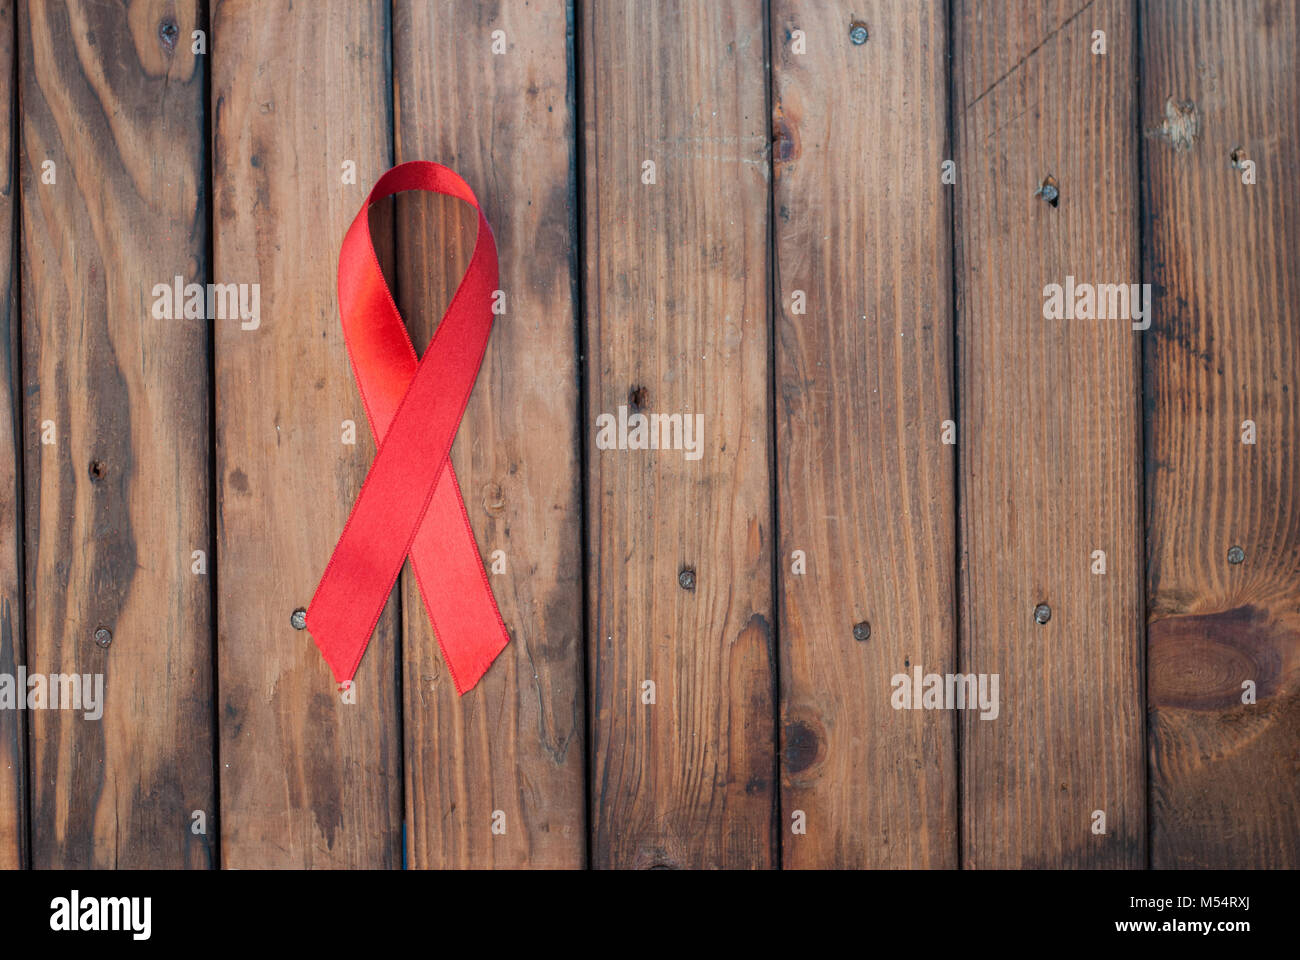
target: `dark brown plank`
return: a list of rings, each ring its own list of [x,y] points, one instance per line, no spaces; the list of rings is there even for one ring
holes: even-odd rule
[[[584,100],[586,247],[585,296],[589,554],[592,862],[600,867],[764,867],[773,864],[775,767],[771,574],[772,522],[769,481],[769,155],[763,7],[757,2],[646,4],[628,1],[581,5]],[[595,419],[628,406],[645,414],[703,416],[698,459],[686,460],[685,437],[670,450],[599,449]],[[647,160],[656,164],[654,185],[641,182]],[[644,683],[654,682],[655,704],[643,704]]]
[[[412,575],[403,574],[408,865],[414,867],[578,867],[586,864],[581,517],[575,304],[574,149],[566,7],[562,0],[440,3],[398,0],[394,13],[397,160],[431,159],[454,167],[476,190],[496,237],[506,312],[498,318],[452,453],[471,523],[512,641],[477,687],[458,699]],[[469,262],[476,220],[467,204],[414,193],[398,198],[399,305],[421,353]],[[504,53],[493,53],[494,32],[503,31]],[[495,551],[505,570],[491,574]],[[491,103],[490,125],[480,111]]]
[[[1132,5],[1118,0],[1005,7],[964,0],[954,5],[954,128],[957,182],[956,259],[960,400],[958,430],[963,578],[960,670],[999,675],[1000,715],[993,721],[967,710],[961,714],[963,864],[970,867],[1136,867],[1145,863],[1145,798],[1142,714],[1142,570],[1139,443],[1139,337],[1128,320],[1044,319],[1044,287],[1069,277],[1093,284],[1139,282]],[[1056,206],[1034,192],[1048,174],[1060,185]],[[1091,53],[1093,30],[1106,32],[1106,54]],[[1093,574],[1093,551],[1105,551],[1105,574]],[[1034,612],[1040,603],[1050,607],[1050,621],[1039,625]],[[1093,833],[1095,810],[1105,813],[1104,834]]]
[[[1300,795],[1296,788],[1300,741],[1300,414],[1300,202],[1294,181],[1300,146],[1300,29],[1295,4],[1254,2],[1142,3],[1142,57],[1147,276],[1158,292],[1155,319],[1147,341],[1149,659],[1152,867],[1293,868],[1300,866]],[[1255,422],[1256,443],[1241,443],[1245,420]],[[1255,703],[1243,703],[1245,682],[1253,682]],[[1254,164],[1254,184],[1243,183],[1247,160]]]
[[[401,756],[395,598],[378,623],[346,704],[308,633],[291,628],[291,612],[308,604],[375,452],[337,318],[336,277],[338,246],[373,182],[390,164],[387,5],[377,1],[295,5],[221,1],[213,11],[213,77],[214,275],[222,282],[260,282],[261,323],[251,330],[234,321],[218,324],[216,334],[222,851],[226,867],[396,867],[401,859]],[[356,445],[343,444],[343,420],[356,423]],[[356,163],[356,183],[343,183],[343,163]]]
[[[101,720],[84,719],[84,710],[32,710],[32,863],[38,867],[209,867],[213,810],[210,582],[192,571],[192,551],[210,549],[209,498],[208,327],[202,319],[157,319],[154,288],[179,276],[202,283],[207,269],[204,188],[203,61],[190,52],[197,5],[191,2],[141,3],[124,12],[106,3],[20,5],[23,344],[26,387],[26,544],[28,668],[42,674],[102,674],[105,703]],[[191,830],[196,809],[207,816],[207,834]],[[99,628],[111,631],[111,646],[96,644]],[[56,442],[43,444],[47,421]]]
[[[13,147],[17,118],[16,91],[7,83],[14,75],[15,5],[9,0],[0,0],[0,77],[6,78],[0,102],[0,673],[15,677],[17,666],[25,662],[23,631],[23,594],[21,545],[22,509],[20,496],[22,443],[22,362],[19,337],[18,292],[15,274],[17,180],[13,166]],[[14,869],[24,862],[26,803],[24,792],[25,746],[24,714],[13,709],[0,711],[0,869]]]
[[[783,865],[791,868],[950,867],[957,865],[955,723],[949,712],[892,709],[892,677],[920,665],[926,672],[951,673],[956,653],[953,447],[940,442],[939,423],[952,417],[951,190],[939,176],[947,149],[947,15],[943,3],[898,0],[870,5],[777,0],[772,9],[777,279],[777,459],[780,529]],[[856,45],[850,32],[860,15],[869,39]],[[803,811],[807,833],[794,834],[792,817]],[[806,298],[806,312],[796,312],[796,290]]]

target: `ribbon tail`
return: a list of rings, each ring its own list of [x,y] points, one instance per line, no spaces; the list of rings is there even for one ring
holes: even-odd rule
[[[410,552],[416,583],[457,693],[462,695],[475,686],[510,640],[488,581],[453,470],[449,467],[442,474]]]

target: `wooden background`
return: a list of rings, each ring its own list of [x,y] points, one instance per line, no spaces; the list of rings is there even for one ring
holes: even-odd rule
[[[0,865],[47,867],[1300,867],[1300,23],[1288,0],[978,2],[898,0],[416,0],[0,2],[0,671],[104,673],[108,703],[99,722],[64,711],[0,711]],[[395,161],[446,162],[473,185],[496,232],[507,299],[452,454],[481,552],[504,551],[508,569],[491,581],[513,641],[477,689],[456,697],[409,574],[394,593],[346,703],[292,611],[308,601],[374,454],[337,321],[335,270],[341,237],[374,179]],[[372,211],[387,272],[421,351],[469,259],[473,218],[460,203],[405,195]],[[594,421],[619,407],[705,415],[704,456],[596,449]],[[1000,716],[890,708],[891,676],[912,669],[999,674]],[[1065,279],[1153,284],[1154,323],[1042,319],[1043,286]],[[260,322],[153,319],[152,287],[173,279],[261,285]],[[1055,205],[1035,193],[1048,175],[1060,186]]]

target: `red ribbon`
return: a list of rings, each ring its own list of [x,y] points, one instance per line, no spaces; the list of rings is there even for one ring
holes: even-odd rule
[[[395,166],[380,177],[345,236],[339,257],[338,287],[340,315],[351,363],[378,451],[305,616],[308,629],[339,683],[351,681],[407,554],[411,559],[416,581],[458,694],[475,685],[509,640],[485,572],[448,454],[478,373],[492,325],[492,299],[497,286],[498,266],[493,233],[469,185],[451,169],[432,162],[416,161]],[[470,263],[423,358],[419,361],[382,273],[370,237],[368,214],[371,203],[405,190],[424,190],[460,198],[478,210],[477,238]]]

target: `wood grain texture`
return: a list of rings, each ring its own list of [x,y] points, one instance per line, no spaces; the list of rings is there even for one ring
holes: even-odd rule
[[[261,324],[251,331],[232,321],[216,330],[216,402],[219,534],[219,659],[223,865],[230,867],[396,867],[401,863],[401,756],[396,598],[380,619],[353,684],[354,704],[345,703],[309,634],[291,628],[292,611],[307,606],[375,453],[337,319],[336,272],[339,243],[374,181],[392,162],[387,96],[387,4],[339,2],[321,4],[218,3],[213,10],[214,275],[222,282],[261,283]],[[356,445],[343,444],[344,420],[356,423]],[[343,183],[343,163],[356,164],[356,183]]]
[[[961,1],[954,6],[953,109],[957,180],[956,222],[960,405],[958,424],[962,561],[961,671],[1000,675],[1000,715],[993,721],[966,710],[961,717],[963,863],[970,867],[1135,867],[1145,862],[1145,797],[1142,714],[1142,575],[1139,437],[1139,336],[1127,320],[1047,320],[1043,314],[1045,286],[1072,277],[1091,284],[1139,282],[1132,7],[1118,0],[1095,0],[1089,4],[1057,2],[1017,9]],[[1034,192],[1048,174],[1060,184],[1057,207]],[[1106,33],[1106,54],[1091,53],[1093,30]],[[1092,574],[1093,552],[1105,551],[1106,574]],[[1093,834],[1093,811],[1105,811],[1105,834]],[[1050,622],[1034,622],[1038,604],[1050,605]]]
[[[587,413],[592,814],[592,862],[599,867],[765,867],[774,863],[774,743],[769,434],[769,152],[763,7],[755,1],[652,4],[595,2],[581,5],[585,140]],[[617,416],[620,404],[645,413],[703,415],[701,458],[687,461],[685,450],[597,449],[595,421],[601,413]],[[655,683],[655,704],[642,704],[644,682]],[[655,163],[655,184],[642,183],[645,161]],[[690,590],[678,579],[686,569],[694,573]]]
[[[16,91],[9,86],[15,67],[15,12],[12,0],[0,0],[0,76],[6,79],[0,99],[0,674],[15,675],[17,666],[25,662],[23,631],[24,594],[22,574],[21,537],[23,522],[20,496],[22,443],[22,369],[18,291],[14,267],[16,262],[18,184],[12,159],[18,113]],[[25,715],[17,711],[0,710],[0,869],[15,869],[26,861]]]
[[[0,0],[0,671],[105,675],[106,712],[0,710],[0,868],[34,867],[1163,867],[1300,868],[1300,191],[1300,11],[1287,0],[493,0],[133,0]],[[445,162],[472,183],[495,230],[506,299],[452,453],[479,543],[513,640],[475,691],[456,697],[412,577],[403,573],[346,700],[293,610],[307,605],[376,452],[339,329],[335,278],[341,237],[379,173],[409,158]],[[476,218],[464,203],[412,193],[371,211],[378,254],[421,352],[469,262]],[[1125,320],[1044,319],[1045,285],[1152,282],[1154,318],[1144,333]],[[893,677],[916,669],[999,675],[999,712],[893,709]],[[156,318],[155,286],[178,278],[259,286],[259,320]],[[597,417],[703,414],[702,459],[680,450],[603,449]],[[1054,205],[1034,191],[1049,174],[1061,192]],[[191,52],[194,29],[208,28],[206,56]]]
[[[777,298],[777,460],[780,528],[783,865],[790,868],[953,867],[957,863],[955,725],[949,712],[893,709],[891,677],[919,665],[927,672],[951,673],[956,654],[954,448],[941,443],[939,424],[952,416],[951,191],[939,178],[947,150],[947,21],[943,3],[894,0],[867,5],[776,0],[772,7],[774,186]],[[800,809],[807,817],[807,834],[793,835],[789,817]],[[849,37],[852,24],[865,22],[869,42],[856,46]],[[798,289],[807,296],[806,314],[793,312]],[[796,549],[806,558],[806,573],[795,572]],[[855,640],[854,626],[869,624],[866,641]]]
[[[191,570],[193,550],[209,550],[208,329],[202,320],[155,318],[153,288],[178,276],[201,280],[206,274],[202,65],[187,40],[197,23],[194,2],[137,2],[126,12],[104,3],[20,5],[23,341],[25,379],[27,632],[29,670],[46,674],[103,674],[103,719],[90,720],[77,710],[32,711],[32,863],[38,867],[210,867],[211,836],[191,832],[191,811],[213,812],[210,584]],[[111,647],[101,648],[92,637],[99,626],[112,631]],[[48,428],[57,441],[41,443]]]
[[[511,642],[478,686],[458,699],[412,575],[403,574],[408,865],[414,867],[580,867],[586,864],[586,830],[579,404],[575,307],[574,136],[567,5],[562,0],[435,3],[405,0],[394,7],[397,160],[437,160],[457,170],[474,187],[496,236],[506,311],[498,317],[451,456]],[[473,248],[477,220],[469,205],[425,193],[398,197],[399,305],[421,353],[461,279]],[[492,553],[504,553],[505,571],[493,574]],[[504,31],[504,53],[492,52],[495,31]],[[493,833],[493,812],[504,813],[504,833]],[[485,126],[481,111],[490,103],[492,122]]]
[[[1155,319],[1147,343],[1147,427],[1151,837],[1152,867],[1298,868],[1300,859],[1300,510],[1300,202],[1295,185],[1300,143],[1300,29],[1294,3],[1143,3],[1143,103],[1147,278],[1157,290]],[[1195,133],[1178,150],[1166,135],[1168,102],[1197,117]],[[1256,443],[1241,443],[1244,420],[1255,421]],[[1254,681],[1256,703],[1242,704],[1243,682]],[[1254,185],[1243,184],[1244,160],[1254,161]],[[1243,550],[1242,563],[1228,562],[1231,547]]]

